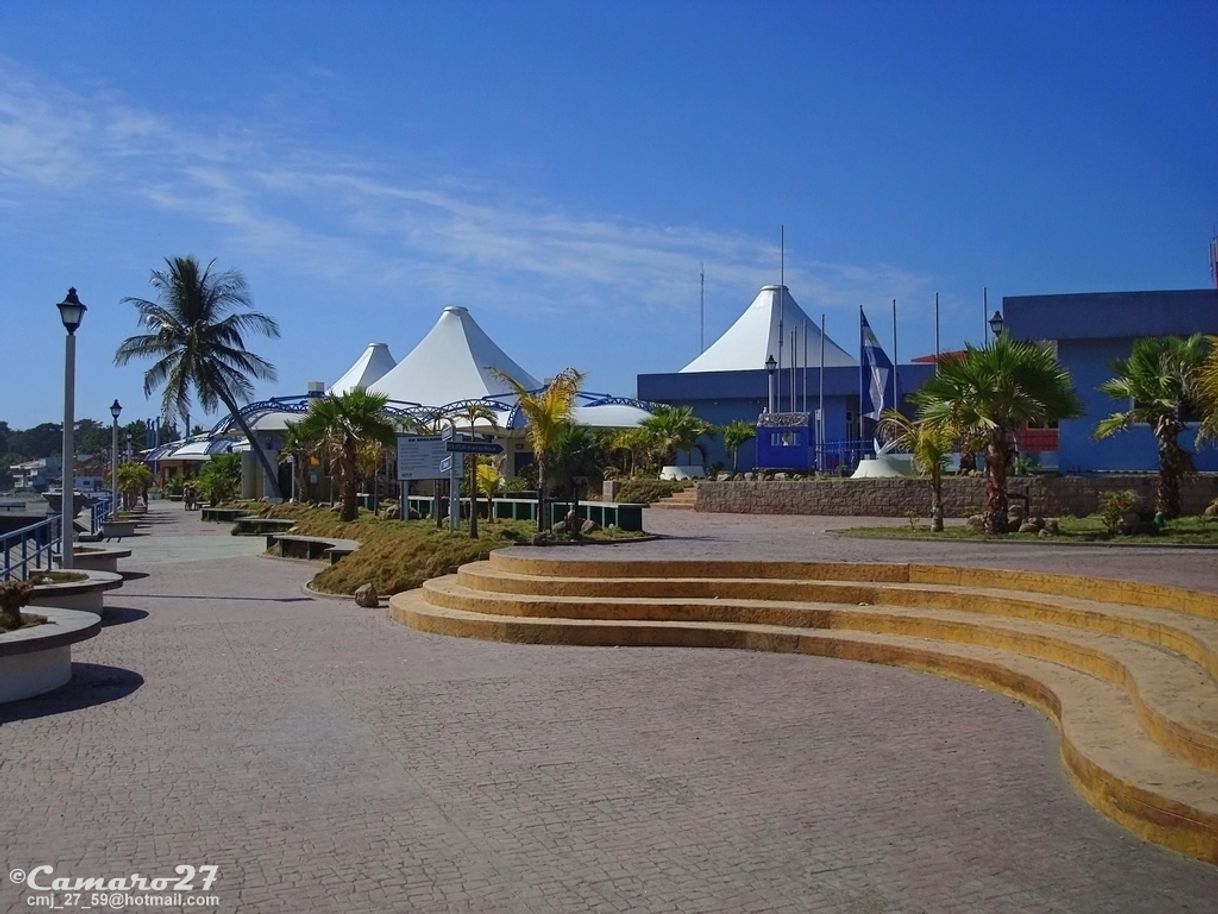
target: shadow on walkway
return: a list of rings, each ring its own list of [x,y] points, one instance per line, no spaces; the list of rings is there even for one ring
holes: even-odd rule
[[[72,680],[62,687],[44,695],[0,706],[0,726],[16,721],[34,719],[77,710],[125,698],[144,684],[144,678],[134,671],[106,665],[74,662]]]
[[[101,623],[103,628],[135,622],[146,618],[150,614],[144,610],[125,607],[106,607]]]
[[[312,598],[306,596],[288,597],[225,596],[202,594],[141,594],[138,599],[206,600],[211,601],[246,601],[270,603],[286,603],[313,602]]]

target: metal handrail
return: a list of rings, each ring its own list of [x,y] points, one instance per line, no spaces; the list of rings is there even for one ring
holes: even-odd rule
[[[0,535],[0,554],[2,558],[3,580],[27,580],[32,570],[51,570],[53,566],[53,557],[60,548],[62,540],[62,514],[53,514],[43,520],[19,529]],[[19,557],[14,556],[18,551]]]

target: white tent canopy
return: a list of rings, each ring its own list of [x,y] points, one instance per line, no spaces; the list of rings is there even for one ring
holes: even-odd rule
[[[369,343],[364,351],[356,361],[327,391],[328,395],[339,396],[357,388],[367,389],[395,367],[396,363],[386,343]]]
[[[801,367],[805,362],[805,334],[808,367],[820,366],[821,334],[819,324],[811,319],[795,301],[786,286],[766,285],[760,291],[748,309],[706,350],[682,369],[682,373],[717,371],[763,370],[768,357],[781,358],[781,367],[792,366],[791,335],[793,330],[798,330],[798,347],[795,356]],[[855,367],[859,362],[826,336],[825,341],[824,363],[826,367]]]
[[[438,321],[416,347],[393,368],[368,388],[370,392],[386,395],[390,400],[438,405],[503,393],[509,388],[495,373],[494,369],[507,375],[527,389],[537,389],[541,383],[526,371],[489,338],[464,307],[451,306],[444,308]]]

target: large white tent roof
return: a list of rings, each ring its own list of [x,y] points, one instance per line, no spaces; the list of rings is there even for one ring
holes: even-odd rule
[[[392,400],[418,403],[429,406],[440,406],[467,399],[477,399],[504,392],[509,388],[496,374],[494,369],[511,377],[527,390],[543,386],[489,338],[464,307],[449,306],[444,309],[436,323],[418,345],[394,367],[368,388],[370,392],[386,395]]]
[[[396,361],[391,354],[386,343],[369,343],[358,359],[326,392],[331,395],[338,396],[357,388],[368,388],[396,366]]]
[[[682,369],[682,373],[717,371],[763,370],[767,359],[771,355],[777,360],[781,357],[782,367],[792,366],[791,331],[798,330],[798,343],[795,355],[800,365],[804,364],[805,336],[808,367],[820,365],[821,337],[819,325],[801,309],[785,286],[765,285],[760,291],[747,310],[706,350]],[[824,363],[826,367],[857,366],[857,360],[825,336]],[[781,351],[779,345],[780,338],[783,342]]]

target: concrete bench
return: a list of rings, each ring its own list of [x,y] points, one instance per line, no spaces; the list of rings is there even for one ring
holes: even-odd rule
[[[358,541],[347,539],[277,533],[266,536],[268,550],[274,549],[279,556],[311,559],[328,558],[331,565],[335,564],[343,557],[359,549]]]
[[[206,522],[232,523],[243,517],[248,516],[248,508],[233,508],[213,507],[204,503],[200,508],[201,519]]]
[[[263,535],[274,532],[286,532],[296,525],[296,521],[288,518],[270,518],[253,515],[245,515],[234,519],[236,530],[237,535]]]

